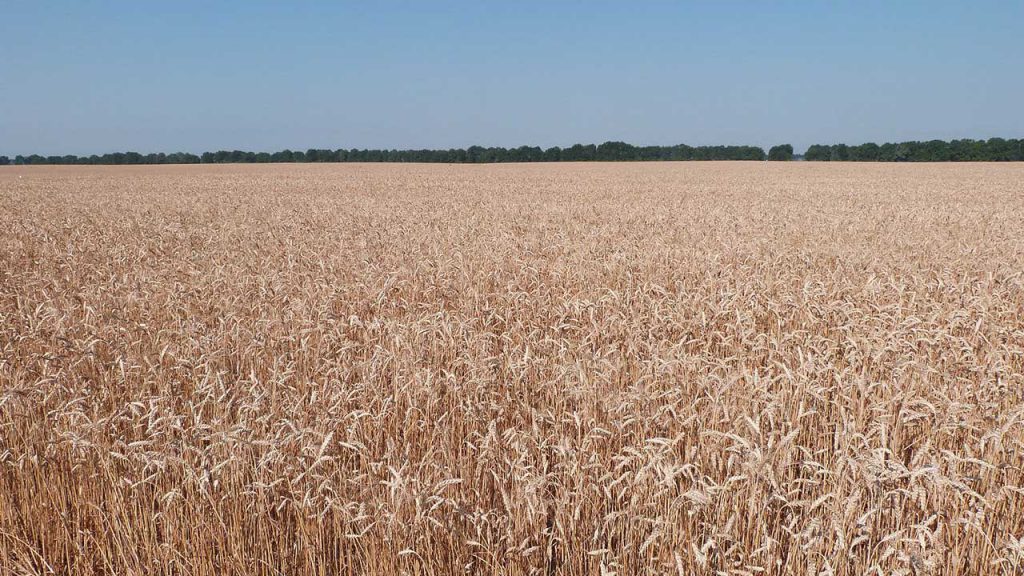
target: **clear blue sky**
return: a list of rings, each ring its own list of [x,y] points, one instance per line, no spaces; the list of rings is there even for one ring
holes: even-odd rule
[[[964,137],[1024,137],[1024,2],[709,2],[497,1],[373,2],[24,1],[0,1],[0,154],[82,154],[126,150],[144,152],[231,149],[270,151],[286,148],[447,148],[473,145],[559,145],[620,139],[637,144],[794,144],[800,153],[808,144]]]

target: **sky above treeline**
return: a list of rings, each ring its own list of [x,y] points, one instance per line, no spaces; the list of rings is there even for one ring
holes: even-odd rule
[[[619,140],[639,145],[793,144],[799,153],[813,144],[1024,136],[1024,2],[671,2],[537,1],[507,2],[134,2],[88,1],[0,1],[0,154],[89,154],[125,150],[144,152],[365,148],[401,149],[536,145],[544,147]]]

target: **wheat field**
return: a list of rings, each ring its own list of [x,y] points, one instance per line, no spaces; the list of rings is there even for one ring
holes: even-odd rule
[[[671,575],[943,575],[1024,574],[1024,166],[1004,164],[693,163],[462,165],[304,165],[153,167],[12,167],[0,169],[0,574],[92,575],[348,574]]]

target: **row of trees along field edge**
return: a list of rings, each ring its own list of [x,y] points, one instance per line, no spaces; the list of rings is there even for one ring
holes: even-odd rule
[[[844,144],[810,146],[803,156],[795,156],[792,145],[786,144],[771,147],[766,155],[762,148],[754,146],[637,146],[612,140],[599,145],[577,144],[567,148],[553,147],[545,149],[527,146],[512,148],[472,146],[466,149],[420,150],[353,149],[309,149],[304,152],[287,150],[271,153],[264,152],[228,151],[206,152],[200,155],[185,152],[142,154],[135,152],[119,152],[87,156],[66,155],[62,156],[18,155],[13,159],[0,155],[0,165],[98,165],[329,162],[503,163],[512,162],[743,160],[748,161],[788,161],[796,159],[815,161],[937,162],[960,161],[1024,161],[1024,139],[991,138],[987,140],[915,141],[882,144],[868,143],[853,146]]]

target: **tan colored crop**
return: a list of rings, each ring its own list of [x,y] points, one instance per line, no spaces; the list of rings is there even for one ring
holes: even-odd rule
[[[0,573],[81,575],[360,574],[1010,575],[1024,572],[1024,171],[1021,165],[905,165],[766,163],[635,163],[476,166],[386,165],[0,168]]]

